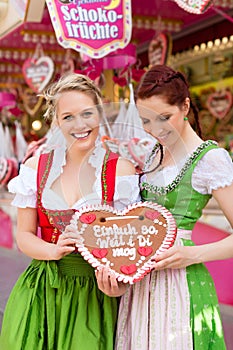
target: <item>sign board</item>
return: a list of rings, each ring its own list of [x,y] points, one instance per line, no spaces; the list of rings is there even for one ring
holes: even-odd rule
[[[118,49],[126,47],[131,39],[132,29],[131,6],[131,0],[46,0],[47,5],[58,43],[65,48],[70,48],[82,53],[92,58],[101,58]]]
[[[39,1],[37,0],[0,0],[0,39],[4,37],[17,28],[25,22],[40,22],[42,18],[44,9],[44,0]]]

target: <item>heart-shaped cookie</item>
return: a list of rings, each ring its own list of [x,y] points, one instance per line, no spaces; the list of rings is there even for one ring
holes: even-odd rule
[[[71,58],[65,58],[64,62],[62,63],[61,70],[61,75],[70,74],[68,73],[73,73],[75,69],[75,64],[73,59]]]
[[[232,105],[232,93],[228,90],[220,90],[220,91],[210,94],[206,102],[208,110],[210,111],[213,116],[219,119],[223,119],[226,116],[230,109]]]
[[[51,79],[53,75],[54,71],[54,63],[50,57],[48,56],[42,56],[38,59],[30,58],[25,61],[22,68],[24,78],[27,84],[34,92],[39,93],[37,92],[42,92],[45,87],[47,86]]]
[[[159,33],[155,38],[153,38],[149,45],[148,50],[148,54],[149,64],[152,65],[158,65],[165,64],[170,53],[171,49],[171,41],[168,35],[163,33]]]
[[[115,153],[118,153],[119,141],[116,139],[110,138],[110,137],[106,135],[101,138],[101,142],[102,142],[105,149],[108,150],[109,150]]]
[[[155,203],[149,202],[139,202],[131,205],[122,211],[118,211],[107,205],[96,205],[80,209],[73,216],[70,223],[71,227],[77,231],[81,237],[80,242],[77,246],[80,253],[95,269],[102,265],[107,266],[114,272],[118,280],[131,284],[143,278],[154,267],[151,259],[155,254],[159,254],[173,245],[176,237],[176,223],[171,213],[164,207]]]
[[[148,138],[139,139],[137,138],[132,138],[128,143],[128,149],[131,156],[133,157],[134,161],[138,164],[140,168],[143,168],[145,164],[145,160],[148,155],[149,154],[150,154],[152,150],[155,142]]]
[[[208,109],[204,109],[199,112],[199,120],[201,128],[202,131],[204,135],[208,135],[213,133],[215,125],[217,121],[217,120],[213,115]]]
[[[7,172],[8,162],[7,164],[7,159],[4,157],[0,157],[0,186],[5,177]]]
[[[44,99],[42,96],[37,96],[37,94],[30,88],[26,88],[23,92],[21,96],[22,96],[23,104],[25,110],[30,116],[34,116],[40,109],[42,106]]]
[[[213,4],[213,0],[175,0],[176,3],[182,8],[186,11],[190,13],[198,14],[202,14],[203,13]]]

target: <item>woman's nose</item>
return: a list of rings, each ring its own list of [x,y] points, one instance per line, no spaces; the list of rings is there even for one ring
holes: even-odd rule
[[[163,129],[164,129],[164,121],[163,121],[156,119],[151,123],[151,128],[152,130],[157,132]]]
[[[80,116],[76,116],[75,119],[75,125],[77,128],[81,128],[86,125],[85,120]]]

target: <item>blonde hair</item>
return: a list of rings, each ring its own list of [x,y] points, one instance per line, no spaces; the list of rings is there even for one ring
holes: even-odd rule
[[[102,96],[100,91],[98,87],[94,83],[91,79],[86,76],[81,74],[72,73],[67,75],[62,76],[58,81],[53,83],[44,91],[42,95],[46,101],[46,111],[44,115],[45,118],[52,122],[56,115],[56,111],[57,103],[61,94],[61,93],[69,91],[75,91],[83,93],[91,97],[98,110],[101,115],[102,113]]]

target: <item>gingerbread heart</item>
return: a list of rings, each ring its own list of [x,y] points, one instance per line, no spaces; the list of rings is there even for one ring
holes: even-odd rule
[[[42,56],[38,59],[30,58],[25,61],[22,68],[24,77],[27,84],[34,92],[39,93],[37,92],[42,92],[45,87],[47,86],[51,79],[54,71],[54,64],[52,60],[49,56]]]
[[[37,96],[37,95],[31,88],[27,88],[23,91],[22,95],[23,105],[25,110],[30,116],[34,116],[40,109],[42,106],[44,100],[42,96]]]
[[[171,49],[171,41],[168,35],[167,35],[163,33],[159,33],[150,43],[148,49],[148,54],[149,64],[152,65],[158,65],[165,64],[166,62]]]
[[[176,3],[182,8],[186,11],[192,13],[197,14],[201,14],[205,12],[213,3],[213,0],[175,0]]]
[[[208,98],[206,103],[208,109],[213,116],[219,119],[223,119],[226,116],[230,109],[232,105],[232,93],[228,90],[220,90],[220,91],[210,94]]]
[[[119,141],[116,139],[110,138],[110,137],[106,135],[102,137],[101,140],[105,149],[108,150],[109,150],[115,153],[119,153],[118,152]]]
[[[127,141],[121,141],[119,144],[118,152],[122,157],[130,160],[134,163],[135,163],[135,162],[131,154],[130,154],[128,146],[129,142]]]
[[[129,152],[133,159],[139,166],[141,168],[143,168],[145,163],[145,160],[149,153],[151,153],[152,150],[155,142],[148,138],[139,139],[137,138],[132,138],[128,143],[128,148]]]
[[[75,69],[75,67],[74,60],[71,58],[65,58],[65,59],[61,67],[61,75],[70,74],[68,73],[73,73]]]
[[[0,157],[0,187],[2,183],[2,182],[4,179],[7,173],[8,165],[7,159],[4,157]]]
[[[199,112],[199,120],[201,128],[203,135],[208,135],[213,133],[217,120],[208,109],[204,109]]]
[[[149,202],[138,202],[129,206],[122,211],[118,211],[107,205],[95,205],[88,207],[82,208],[74,214],[69,225],[77,231],[82,238],[77,246],[78,250],[84,258],[95,268],[102,266],[107,266],[115,273],[117,280],[132,284],[142,279],[153,267],[152,259],[154,255],[159,254],[173,245],[176,237],[176,223],[171,213],[164,207],[155,203]]]
[[[135,167],[138,166],[138,165],[133,158],[130,153],[128,147],[128,141],[126,141],[120,142],[119,140],[111,138],[107,136],[103,136],[102,139],[103,144],[104,148],[118,154],[123,157],[130,160],[135,166]]]

